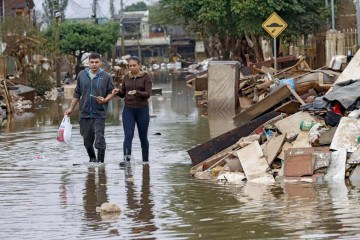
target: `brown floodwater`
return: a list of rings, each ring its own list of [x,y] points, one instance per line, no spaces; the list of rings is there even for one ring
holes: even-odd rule
[[[360,239],[360,198],[359,185],[340,182],[335,183],[321,182],[316,184],[308,183],[277,183],[270,185],[245,183],[241,185],[231,185],[194,179],[189,174],[191,163],[187,150],[233,128],[231,117],[233,113],[210,113],[206,117],[196,105],[194,94],[177,75],[162,71],[156,76],[154,86],[163,90],[162,96],[153,96],[150,100],[151,121],[149,131],[150,153],[150,164],[142,165],[139,137],[135,136],[133,143],[133,159],[130,168],[122,169],[117,166],[122,157],[123,132],[121,118],[122,101],[117,98],[110,103],[106,127],[107,150],[104,165],[90,165],[79,133],[78,112],[71,116],[73,127],[73,138],[70,144],[56,142],[56,131],[70,100],[62,98],[55,101],[44,101],[16,116],[11,124],[4,123],[0,131],[0,239],[225,239]],[[95,209],[105,202],[116,203],[123,211],[116,215],[102,215]]]

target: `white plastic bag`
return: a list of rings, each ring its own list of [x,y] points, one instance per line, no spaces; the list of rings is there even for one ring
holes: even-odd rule
[[[66,115],[65,115],[61,123],[57,133],[56,139],[60,142],[70,143],[72,136],[72,126],[70,122],[70,118]]]

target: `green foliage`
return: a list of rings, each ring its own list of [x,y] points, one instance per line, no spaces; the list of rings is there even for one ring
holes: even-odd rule
[[[305,1],[291,0],[201,0],[159,0],[151,11],[156,15],[149,20],[154,23],[181,22],[188,28],[194,31],[201,32],[208,36],[242,36],[245,34],[254,34],[268,36],[266,32],[262,28],[262,23],[269,17],[272,12],[277,12],[288,24],[288,28],[283,32],[282,36],[292,37],[297,36],[306,35],[318,32],[324,24],[325,20],[329,12],[325,9],[323,0],[309,0]]]
[[[239,32],[242,32],[258,34],[263,34],[267,36],[261,25],[271,14],[272,12],[276,12],[288,25],[287,29],[282,33],[282,37],[295,37],[317,33],[323,26],[328,13],[325,8],[323,0],[311,0],[298,2],[298,0],[270,0],[266,1],[260,0],[242,0],[240,1],[233,1],[232,9],[241,20],[238,23],[237,28]]]
[[[142,2],[135,3],[131,5],[125,7],[124,10],[125,11],[147,11],[148,9],[148,7],[146,3],[141,1]]]
[[[185,26],[183,17],[176,14],[174,14],[174,9],[176,9],[176,3],[178,2],[168,1],[169,2],[163,1],[161,1],[149,6],[149,21],[151,24],[158,25],[181,25]]]
[[[41,70],[39,68],[35,69],[30,69],[27,71],[29,83],[29,86],[33,87],[40,95],[44,95],[46,91],[50,91],[54,86],[54,84],[52,81],[51,76],[49,71]]]
[[[115,22],[109,22],[105,24],[96,24],[84,22],[65,21],[61,26],[60,37],[60,42],[61,52],[63,53],[75,55],[76,51],[85,52],[95,52],[102,53],[106,52],[111,51],[119,36],[119,24]],[[52,26],[47,30],[46,35],[50,41],[53,36],[54,27]]]
[[[16,16],[12,17],[6,17],[5,20],[0,22],[0,36],[14,35],[18,35],[25,36],[23,35],[31,36],[35,36],[33,35],[39,36],[41,35],[40,31],[32,25],[32,23],[26,19],[22,17]]]

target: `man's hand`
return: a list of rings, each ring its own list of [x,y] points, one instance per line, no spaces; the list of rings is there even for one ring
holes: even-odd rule
[[[106,104],[107,102],[104,97],[100,96],[96,97],[97,102],[100,104]]]
[[[67,109],[64,113],[64,115],[70,115],[72,113],[72,109],[71,108]]]

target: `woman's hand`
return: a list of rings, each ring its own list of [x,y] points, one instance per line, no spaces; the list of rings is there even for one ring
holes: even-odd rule
[[[136,90],[132,90],[127,93],[130,95],[135,95],[136,94]]]
[[[112,94],[115,95],[119,93],[120,91],[120,89],[116,88],[115,88],[112,90]]]

